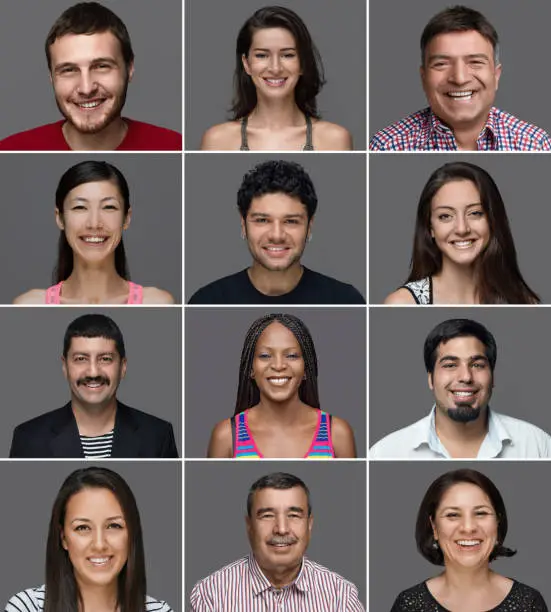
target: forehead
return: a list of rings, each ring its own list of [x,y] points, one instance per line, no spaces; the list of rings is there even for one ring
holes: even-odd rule
[[[289,489],[279,490],[281,489],[266,488],[256,491],[253,497],[252,510],[254,511],[259,508],[271,508],[283,510],[292,507],[302,508],[307,512],[308,504],[306,493],[302,487],[297,486]]]
[[[70,200],[76,198],[84,198],[90,200],[100,200],[109,197],[121,198],[121,193],[115,181],[105,180],[103,181],[96,181],[83,183],[73,188],[66,196],[66,200]]]
[[[72,337],[69,352],[74,354],[79,353],[95,354],[110,353],[118,354],[117,351],[115,341],[111,339],[100,337],[89,338],[83,337]]]
[[[86,64],[97,58],[111,58],[117,61],[122,61],[122,52],[120,43],[113,33],[109,31],[90,34],[67,34],[56,39],[50,47],[51,64],[53,69],[57,65],[64,63]]]
[[[430,59],[431,56],[438,55],[444,55],[452,57],[461,57],[474,54],[484,54],[489,58],[493,58],[494,49],[491,42],[475,30],[470,30],[463,32],[451,32],[439,34],[430,40],[425,51],[425,59]]]
[[[452,338],[446,342],[442,342],[438,347],[437,352],[437,359],[446,356],[453,356],[465,359],[467,359],[476,355],[486,355],[486,349],[483,343],[477,338],[473,336]]]
[[[298,340],[290,330],[278,321],[274,321],[267,326],[258,338],[257,346],[268,346],[274,348],[288,348],[292,346],[299,346]]]
[[[488,505],[493,507],[491,501],[485,492],[477,485],[470,483],[462,482],[464,483],[458,483],[452,486],[443,494],[438,507],[446,507],[450,506],[457,507],[471,507],[483,505]]]
[[[298,198],[282,193],[271,193],[258,196],[253,198],[247,214],[264,214],[275,218],[280,217],[282,218],[289,215],[307,215],[307,211],[306,207]]]
[[[105,488],[93,487],[87,487],[75,494],[68,500],[66,508],[66,517],[69,519],[76,516],[83,518],[94,517],[99,515],[110,516],[115,516],[123,514],[120,504],[113,492]]]
[[[263,28],[255,30],[252,37],[251,44],[252,49],[258,48],[265,49],[273,49],[294,48],[296,45],[293,34],[288,29],[277,27],[272,28]]]
[[[480,195],[476,185],[471,181],[466,179],[464,180],[458,180],[450,181],[443,185],[435,194],[432,199],[432,208],[443,206],[449,206],[454,207],[459,206],[463,206],[475,203],[481,203]]]

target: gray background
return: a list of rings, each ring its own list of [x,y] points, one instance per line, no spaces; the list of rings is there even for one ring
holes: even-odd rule
[[[101,3],[115,12],[125,24],[129,32],[135,56],[135,74],[129,86],[123,116],[181,131],[182,123],[182,9],[180,0],[164,0],[156,2],[137,2],[133,0],[101,0]],[[53,122],[62,118],[56,105],[48,70],[44,47],[47,34],[55,21],[64,10],[75,4],[77,0],[49,0],[43,3],[32,0],[3,0],[4,19],[0,20],[0,47],[3,59],[0,63],[0,79],[3,91],[0,120],[0,138],[44,124]]]
[[[487,154],[448,154],[440,153],[436,155],[398,154],[371,155],[369,160],[370,168],[369,200],[370,204],[370,303],[382,303],[386,296],[402,285],[408,275],[413,243],[416,213],[420,195],[432,172],[447,162],[463,161],[475,164],[489,172],[497,185],[505,205],[515,244],[520,269],[526,282],[540,297],[543,302],[551,303],[551,284],[548,280],[548,263],[551,258],[551,246],[548,229],[551,223],[551,207],[542,204],[548,198],[550,162],[547,156],[516,154],[499,155]]]
[[[187,154],[185,161],[185,200],[186,301],[199,287],[249,266],[252,260],[246,241],[241,240],[240,216],[237,206],[237,194],[245,173],[259,163],[273,159],[281,159],[300,163],[310,175],[318,197],[318,208],[314,220],[311,243],[307,243],[302,263],[316,271],[354,285],[365,296],[366,279],[366,154],[283,155],[268,155],[250,154],[246,156],[222,154]]]
[[[415,522],[421,500],[432,481],[447,471],[463,468],[473,468],[483,473],[493,481],[503,497],[508,517],[509,527],[505,545],[517,550],[517,555],[511,558],[500,558],[491,564],[492,570],[525,583],[540,591],[549,605],[551,598],[547,553],[549,547],[548,522],[550,497],[548,484],[551,471],[549,463],[521,462],[455,462],[446,465],[440,462],[401,462],[371,462],[370,470],[370,609],[379,612],[389,611],[398,593],[440,573],[443,568],[429,563],[417,551],[415,541]]]
[[[185,346],[186,385],[185,389],[186,425],[185,435],[186,457],[205,457],[211,431],[216,423],[233,415],[238,385],[240,356],[246,333],[253,321],[269,312],[281,312],[282,308],[187,308],[185,324],[186,339]],[[318,384],[321,408],[329,413],[347,420],[354,431],[358,457],[365,457],[365,431],[366,413],[365,390],[366,357],[365,348],[365,307],[355,308],[287,308],[283,310],[301,318],[311,332],[316,350],[319,369]]]
[[[4,551],[10,551],[10,561],[3,564],[0,586],[0,605],[5,604],[11,596],[22,590],[44,584],[45,578],[44,572],[46,545],[50,515],[55,498],[64,480],[72,471],[92,465],[106,467],[115,471],[123,477],[133,491],[139,509],[144,539],[148,595],[168,602],[176,612],[181,610],[182,585],[181,580],[181,525],[181,467],[179,462],[95,462],[0,462],[0,480],[2,484],[2,501],[0,513],[2,526],[1,533]]]
[[[181,302],[181,220],[182,212],[181,159],[179,154],[150,154],[146,156],[137,154],[60,154],[3,154],[0,175],[4,199],[3,222],[0,228],[0,261],[15,262],[9,270],[5,270],[0,288],[0,303],[11,303],[16,296],[28,290],[50,286],[57,256],[57,244],[60,231],[55,222],[55,192],[62,174],[75,164],[88,160],[107,161],[117,167],[124,175],[129,185],[132,219],[128,230],[123,233],[126,254],[132,280],[144,286],[153,286],[170,291],[177,302]]]
[[[551,433],[551,415],[547,403],[550,358],[546,333],[551,327],[551,310],[544,308],[487,308],[452,308],[381,307],[370,309],[370,367],[369,371],[370,381],[370,444],[375,443],[384,435],[415,422],[428,414],[435,400],[428,386],[423,357],[423,347],[426,336],[438,324],[450,318],[468,318],[480,322],[494,335],[497,345],[497,360],[494,379],[495,386],[490,405],[498,412],[530,422]]]
[[[0,309],[0,336],[3,340],[2,378],[4,407],[0,414],[0,456],[8,457],[14,427],[26,420],[60,407],[70,400],[69,388],[61,368],[64,334],[67,327],[77,317],[90,312],[97,312],[111,317],[121,329],[124,339],[128,364],[127,373],[119,388],[118,399],[126,404],[172,422],[178,448],[181,455],[182,416],[181,386],[181,313],[179,308],[36,308],[11,307]]]
[[[185,149],[199,149],[203,132],[213,125],[227,120],[233,94],[233,76],[235,64],[235,48],[238,32],[247,19],[258,9],[271,3],[260,0],[242,0],[230,2],[226,0],[186,0],[186,113]],[[354,150],[366,150],[366,65],[365,61],[366,35],[366,6],[363,0],[342,0],[337,3],[331,0],[279,0],[278,5],[289,7],[303,19],[322,57],[327,82],[318,98],[318,109],[324,119],[346,127],[352,135]]]
[[[360,600],[365,603],[366,591],[366,470],[364,462],[354,461],[324,462],[264,462],[187,462],[185,468],[186,515],[185,520],[186,538],[185,547],[186,563],[186,603],[189,602],[189,595],[196,582],[226,565],[248,554],[250,550],[245,527],[246,501],[249,488],[255,480],[272,472],[281,471],[290,473],[302,479],[310,490],[314,521],[311,540],[306,556],[340,574],[358,587]]]
[[[421,63],[420,38],[426,23],[438,12],[455,3],[438,0],[426,0],[411,2],[400,0],[370,0],[370,31],[370,106],[369,129],[370,136],[388,125],[401,119],[407,115],[428,106],[421,84],[419,69]],[[546,40],[549,34],[548,25],[551,18],[551,5],[545,2],[505,3],[500,0],[476,0],[467,2],[466,6],[480,11],[496,29],[500,40],[500,60],[502,64],[502,73],[496,97],[496,106],[522,119],[549,131],[551,125],[548,100],[550,91],[547,79],[534,79],[533,75],[548,74],[548,61],[545,53],[540,53],[538,41]]]

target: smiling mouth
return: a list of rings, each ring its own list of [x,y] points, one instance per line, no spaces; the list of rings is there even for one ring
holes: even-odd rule
[[[446,93],[446,96],[454,100],[461,101],[469,101],[476,92],[472,90],[466,90],[464,91],[451,91]]]
[[[291,377],[269,377],[268,380],[270,383],[276,386],[282,386],[288,383],[291,379]]]
[[[106,242],[108,238],[107,236],[82,236],[80,239],[85,243],[91,245],[100,245]]]
[[[273,87],[281,87],[285,85],[287,79],[285,78],[264,78],[264,81],[268,86]]]
[[[86,112],[95,110],[101,106],[107,99],[98,99],[100,100],[95,100],[84,102],[74,102],[72,103],[81,110]]]
[[[481,546],[482,540],[474,539],[472,540],[460,540],[456,541],[456,543],[460,549],[465,550],[472,550]]]
[[[113,557],[109,556],[107,557],[89,557],[87,560],[95,567],[103,567],[107,566],[110,562],[112,558]]]
[[[263,250],[267,252],[267,254],[271,257],[280,257],[286,255],[290,249],[288,248],[290,247],[282,246],[266,246],[268,247],[263,247]]]
[[[470,239],[468,240],[459,240],[451,241],[451,244],[457,249],[468,249],[475,245],[476,241],[475,239]]]

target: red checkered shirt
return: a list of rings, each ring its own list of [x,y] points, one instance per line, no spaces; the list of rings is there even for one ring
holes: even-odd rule
[[[369,147],[370,151],[432,151],[436,150],[449,151],[458,150],[453,131],[446,125],[427,107],[378,132],[372,137]],[[551,140],[549,136],[544,130],[517,118],[510,114],[496,108],[491,107],[487,121],[477,140],[477,150],[520,151],[551,151]]]

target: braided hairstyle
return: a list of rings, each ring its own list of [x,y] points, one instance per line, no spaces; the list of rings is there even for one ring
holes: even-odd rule
[[[251,375],[256,346],[258,339],[264,330],[273,322],[278,322],[291,331],[297,340],[301,349],[305,368],[305,378],[301,383],[299,389],[299,397],[301,401],[310,406],[316,408],[320,407],[317,383],[318,369],[317,359],[313,340],[308,329],[301,319],[291,314],[274,313],[265,315],[254,321],[247,333],[242,351],[240,364],[238,388],[235,411],[235,415],[259,403],[260,395],[258,387]]]

